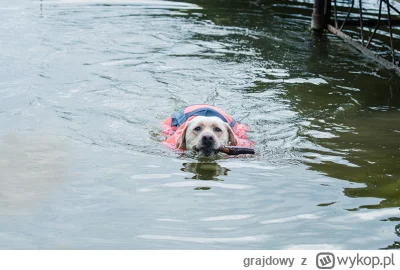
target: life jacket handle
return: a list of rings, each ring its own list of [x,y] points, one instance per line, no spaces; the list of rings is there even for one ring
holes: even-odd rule
[[[185,108],[184,108],[177,112],[174,112],[171,116],[171,126],[176,126],[177,129],[192,116],[196,115],[197,116],[214,116],[218,117],[223,121],[229,124],[232,129],[233,129],[237,121],[232,118],[232,120],[230,124],[228,121],[222,114],[215,110],[210,108],[199,108],[189,112],[185,113],[184,112]]]

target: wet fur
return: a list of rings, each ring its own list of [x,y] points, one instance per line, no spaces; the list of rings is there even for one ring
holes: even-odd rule
[[[230,126],[219,118],[214,116],[210,117],[202,116],[197,116],[191,120],[187,123],[182,135],[178,138],[177,142],[176,147],[189,150],[193,150],[202,154],[205,156],[212,156],[216,154],[217,150],[220,146],[225,146],[229,145],[233,146],[237,145],[237,140],[233,131]]]

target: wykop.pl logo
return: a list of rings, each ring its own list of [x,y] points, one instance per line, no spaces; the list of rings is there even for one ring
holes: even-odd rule
[[[332,269],[335,265],[335,257],[333,253],[327,252],[320,252],[322,253],[318,253],[316,257],[316,264],[319,269]]]

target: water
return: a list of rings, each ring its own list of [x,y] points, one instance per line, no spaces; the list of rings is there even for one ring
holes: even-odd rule
[[[0,248],[7,249],[287,249],[310,248],[357,249],[400,248],[400,77],[361,55],[335,36],[310,34],[309,30],[312,1],[270,1],[257,4],[245,2],[194,1],[190,3],[155,1],[4,1],[0,2],[1,17],[0,32]],[[249,158],[232,158],[206,162],[180,156],[160,146],[160,122],[175,110],[192,103],[208,103],[222,108],[250,127],[249,136],[255,142],[257,155]]]

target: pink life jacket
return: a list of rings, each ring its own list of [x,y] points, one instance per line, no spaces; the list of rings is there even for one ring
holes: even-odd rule
[[[248,126],[243,124],[239,123],[230,116],[227,113],[220,109],[210,105],[201,104],[197,105],[193,105],[187,106],[179,111],[174,113],[169,117],[164,120],[161,125],[163,135],[167,136],[166,140],[162,142],[164,144],[175,150],[178,139],[182,134],[186,126],[187,122],[191,120],[197,116],[214,116],[218,117],[225,122],[229,124],[233,131],[236,137],[238,143],[237,146],[246,147],[251,147],[254,143],[247,140],[247,134]]]

